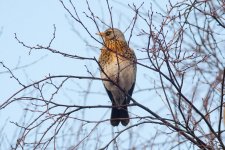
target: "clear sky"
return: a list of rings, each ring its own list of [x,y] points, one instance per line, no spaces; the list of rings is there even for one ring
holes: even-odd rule
[[[51,47],[60,51],[76,55],[88,57],[94,57],[98,58],[100,52],[99,49],[101,45],[89,36],[87,32],[77,23],[69,15],[58,0],[0,0],[0,59],[8,68],[12,69],[15,76],[24,84],[28,84],[41,79],[49,75],[89,75],[87,68],[96,76],[99,77],[99,72],[97,68],[97,64],[92,61],[71,59],[43,50],[35,50],[30,53],[28,49],[19,44],[15,38],[15,32],[20,40],[31,46],[41,45],[46,46],[52,38],[52,34],[54,30],[54,24],[56,27],[56,37]],[[23,104],[19,103],[15,103],[0,111],[0,127],[5,129],[2,132],[5,138],[2,147],[4,147],[14,139],[16,127],[9,121],[21,121],[22,116]],[[117,1],[109,1],[112,7],[114,27],[120,28],[123,32],[128,27],[135,13],[127,6],[127,3],[139,6],[143,1]],[[84,94],[80,91],[85,91],[88,87],[89,81],[83,80],[75,80],[67,85],[62,93],[58,98],[66,103],[84,104]],[[0,104],[4,101],[21,88],[23,88],[13,79],[12,79],[6,69],[0,66]],[[93,94],[89,94],[86,101],[86,105],[96,105],[101,104],[110,105],[109,100],[100,81],[94,81],[90,87]],[[76,8],[81,19],[94,37],[101,41],[101,39],[95,34],[97,30],[93,22],[88,19],[83,12],[89,13],[85,1],[75,1]],[[105,0],[90,1],[89,2],[94,14],[110,25],[110,19]],[[138,89],[143,89],[151,83],[150,79],[145,75],[150,73],[138,66],[137,84],[135,91]],[[134,34],[131,40],[131,45],[134,49],[138,58],[144,58],[145,54],[135,49],[141,49],[145,42],[137,37],[139,30],[134,29]],[[87,119],[98,120],[103,117],[105,119],[109,118],[110,114],[109,109],[101,109],[97,110],[89,110]],[[160,109],[160,104],[156,107],[158,102],[154,102],[154,106],[149,105],[154,100],[149,98],[153,96],[157,93],[152,93],[149,95],[144,95],[141,93],[135,93],[134,97],[139,98],[140,102],[143,102],[152,109],[156,111]],[[109,133],[111,132],[110,124],[104,123],[101,127]],[[142,11],[149,9],[150,3],[145,2]],[[103,24],[99,23],[100,30],[104,30],[107,28]],[[138,22],[136,27],[145,27],[142,23]],[[125,33],[126,40],[128,39],[130,30]],[[137,108],[132,108],[134,113],[139,113]],[[158,8],[153,4],[153,8],[159,12]],[[103,145],[108,141],[102,141]],[[122,126],[117,129],[123,129]],[[164,7],[163,2],[161,7]],[[144,131],[150,133],[150,131]]]

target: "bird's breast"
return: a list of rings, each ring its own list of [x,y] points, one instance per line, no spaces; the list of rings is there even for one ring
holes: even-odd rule
[[[104,78],[108,78],[117,84],[126,91],[127,91],[130,89],[134,82],[136,77],[136,66],[133,61],[131,61],[127,59],[121,57],[115,56],[111,61],[111,62],[104,65],[103,72],[101,72],[101,77]],[[111,89],[113,90],[115,87],[115,85],[109,82],[104,82],[106,88],[110,90]]]

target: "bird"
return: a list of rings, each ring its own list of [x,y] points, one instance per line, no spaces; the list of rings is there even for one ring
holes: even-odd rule
[[[132,95],[135,86],[136,78],[137,66],[136,62],[137,62],[136,56],[133,50],[129,46],[125,39],[124,35],[119,29],[115,28],[110,28],[102,32],[96,33],[101,36],[103,40],[103,47],[100,49],[101,53],[98,61],[100,66],[100,75],[107,93],[112,103],[111,117],[110,122],[112,126],[118,126],[121,121],[122,126],[127,126],[130,121],[127,106],[130,102],[130,98]]]

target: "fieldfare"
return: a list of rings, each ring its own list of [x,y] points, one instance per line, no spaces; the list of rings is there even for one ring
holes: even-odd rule
[[[120,122],[125,127],[129,122],[129,116],[127,108],[127,104],[129,104],[130,100],[129,96],[131,97],[134,89],[136,78],[136,69],[137,71],[136,62],[136,57],[134,52],[128,45],[123,34],[119,29],[114,28],[110,28],[103,32],[98,33],[103,39],[104,46],[101,48],[101,52],[99,62],[101,68],[101,72],[100,74],[102,79],[107,79],[111,81],[103,80],[103,84],[112,103],[111,119],[110,121],[112,126],[118,126]]]

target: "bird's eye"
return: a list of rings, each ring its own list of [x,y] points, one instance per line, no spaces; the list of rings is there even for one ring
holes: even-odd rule
[[[111,31],[108,31],[104,34],[107,36],[109,36],[111,33]]]

